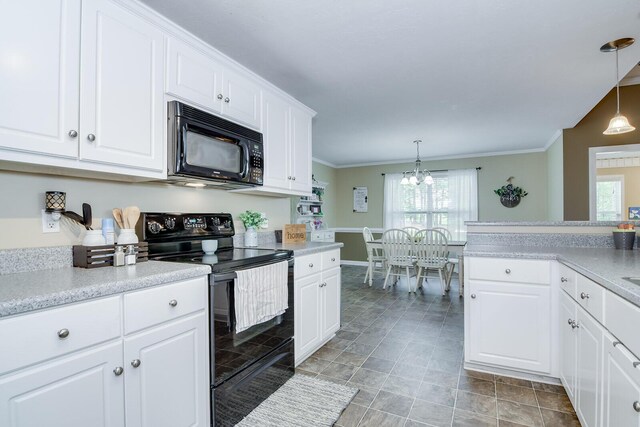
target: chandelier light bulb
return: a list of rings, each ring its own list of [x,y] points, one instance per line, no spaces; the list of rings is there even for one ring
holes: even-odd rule
[[[409,178],[409,182],[413,185],[417,185],[418,181],[417,177],[414,175],[413,175]]]
[[[432,185],[434,181],[432,176],[429,174],[427,174],[424,180],[425,184],[430,185]]]

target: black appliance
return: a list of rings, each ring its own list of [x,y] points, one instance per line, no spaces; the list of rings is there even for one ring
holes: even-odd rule
[[[234,227],[231,215],[224,213],[203,214],[157,213],[143,213],[137,229],[138,235],[149,244],[149,259],[164,261],[209,264],[212,269],[209,280],[210,371],[212,426],[231,426],[236,424],[289,379],[294,373],[294,320],[293,251],[246,248],[233,248]],[[238,270],[253,268],[283,261],[288,262],[288,309],[281,315],[239,333],[235,331],[234,279]],[[202,253],[202,240],[218,240],[218,248],[214,256]]]
[[[263,182],[263,139],[261,133],[231,122],[177,101],[170,101],[168,105],[168,182],[179,183],[198,182],[230,188],[238,188],[250,186],[261,186]]]

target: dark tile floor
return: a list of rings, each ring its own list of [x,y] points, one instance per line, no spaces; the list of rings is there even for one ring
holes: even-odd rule
[[[462,368],[463,356],[463,300],[458,295],[458,285],[454,277],[451,291],[444,297],[439,294],[440,285],[436,277],[430,277],[425,290],[409,295],[406,283],[403,279],[393,289],[383,290],[381,274],[376,274],[372,288],[362,283],[365,271],[364,267],[342,266],[342,326],[336,337],[299,366],[299,372],[343,384],[350,384],[361,389],[338,421],[336,426],[403,426],[408,427],[431,426],[494,426],[507,427],[534,426],[559,427],[580,425],[562,387],[469,371]]]

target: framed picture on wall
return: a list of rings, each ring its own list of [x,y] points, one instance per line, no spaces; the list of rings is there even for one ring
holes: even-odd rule
[[[629,207],[628,219],[631,220],[640,220],[640,207]]]

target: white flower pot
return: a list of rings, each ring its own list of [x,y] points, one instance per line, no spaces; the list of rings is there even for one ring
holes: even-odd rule
[[[249,227],[246,231],[244,235],[244,246],[249,247],[257,247],[258,245],[258,234],[255,228],[251,227]]]

